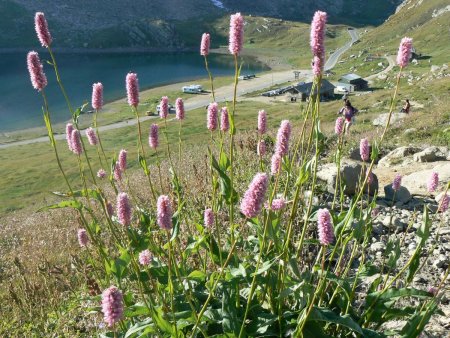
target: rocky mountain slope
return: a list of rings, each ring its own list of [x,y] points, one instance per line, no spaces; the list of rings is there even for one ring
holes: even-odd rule
[[[165,47],[178,48],[189,47],[184,37],[189,34],[189,25],[182,24],[180,29],[179,24],[193,21],[193,25],[208,26],[215,19],[225,16],[232,12],[240,11],[247,15],[255,15],[310,22],[313,12],[318,9],[326,10],[330,16],[330,22],[357,25],[379,24],[395,11],[396,6],[400,4],[402,0],[380,0],[373,4],[364,0],[305,0],[301,1],[285,0],[274,1],[260,0],[256,2],[233,0],[191,0],[187,1],[175,0],[137,0],[130,2],[115,0],[104,2],[81,0],[74,2],[66,0],[43,1],[15,0],[2,0],[0,4],[3,19],[0,25],[0,48],[29,47],[34,45],[34,33],[30,24],[36,11],[45,11],[51,27],[59,46],[104,48],[109,47]]]

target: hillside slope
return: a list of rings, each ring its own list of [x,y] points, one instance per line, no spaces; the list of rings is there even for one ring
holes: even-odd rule
[[[130,3],[117,0],[102,2],[80,0],[75,3],[67,0],[42,1],[16,0],[2,0],[0,4],[3,20],[0,24],[0,48],[29,47],[34,45],[34,34],[30,23],[33,19],[34,12],[41,11],[45,12],[59,46],[96,48],[119,47],[160,47],[181,48],[193,46],[184,38],[190,35],[191,28],[208,28],[209,23],[215,19],[226,16],[233,12],[239,11],[247,15],[266,16],[309,23],[314,12],[319,9],[329,12],[329,21],[334,24],[375,25],[381,23],[394,11],[400,0],[380,0],[374,5],[364,0],[306,0],[302,1],[286,0],[275,1],[261,0],[256,2],[232,0],[191,0],[187,1],[177,0],[136,0]]]

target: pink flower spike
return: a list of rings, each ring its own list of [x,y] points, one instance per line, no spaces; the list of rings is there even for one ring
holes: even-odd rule
[[[139,254],[139,263],[143,266],[149,266],[151,263],[153,257],[152,256],[151,252],[147,249],[142,251]]]
[[[270,208],[270,210],[274,211],[278,211],[284,208],[285,208],[286,204],[286,200],[283,198],[277,198],[279,199],[274,199]],[[266,209],[269,209],[268,206],[269,205],[266,205]]]
[[[325,51],[324,44],[326,28],[327,17],[327,13],[320,11],[316,11],[313,17],[311,26],[310,41],[311,48],[313,55],[319,57],[320,60],[323,61],[325,56]]]
[[[102,179],[106,176],[106,172],[105,170],[101,168],[101,169],[98,170],[97,175],[98,178]]]
[[[85,229],[78,229],[77,238],[78,236],[78,241],[80,246],[83,247],[87,246],[87,244],[89,240],[87,232]]]
[[[98,141],[98,139],[95,130],[92,128],[90,127],[85,130],[85,133],[88,139],[89,144],[93,146],[97,145]]]
[[[102,294],[102,311],[104,315],[104,320],[107,325],[111,328],[123,318],[124,305],[123,304],[123,296],[120,290],[116,286],[112,286],[105,290]]]
[[[69,150],[72,151],[73,151],[72,142],[72,137],[71,139],[72,132],[74,129],[73,125],[71,123],[67,123],[66,128],[66,138]]]
[[[202,56],[206,56],[209,54],[210,46],[210,34],[208,33],[203,33],[201,41],[200,52],[200,53]]]
[[[271,175],[274,176],[280,173],[281,169],[281,166],[282,158],[279,154],[275,153],[276,154],[273,154],[271,161]]]
[[[239,55],[242,50],[243,46],[244,36],[244,19],[240,12],[230,16],[229,44],[229,52],[234,55]]]
[[[123,192],[118,194],[117,201],[117,213],[119,221],[123,226],[129,226],[131,223],[132,212],[128,196],[126,193]]]
[[[401,185],[402,176],[399,174],[397,174],[394,179],[392,184],[392,188],[394,191],[398,191],[400,189]]]
[[[319,240],[322,245],[328,245],[332,243],[334,239],[334,234],[332,221],[330,213],[327,209],[319,209],[317,213],[318,222],[318,226]]]
[[[289,146],[289,142],[291,131],[291,125],[289,121],[284,119],[281,123],[280,127],[277,134],[277,139],[275,149],[275,153],[276,153],[282,157],[288,154]]]
[[[118,158],[119,167],[122,172],[126,172],[125,171],[127,167],[127,151],[123,149],[121,150],[120,150]]]
[[[172,210],[171,203],[169,197],[165,195],[160,195],[157,201],[157,222],[160,228],[164,230],[170,230],[172,227]]]
[[[113,174],[114,178],[114,180],[118,182],[122,180],[122,171],[120,167],[120,165],[118,161],[116,161],[114,168]]]
[[[159,144],[158,133],[159,128],[157,124],[152,124],[150,128],[149,139],[149,145],[151,148],[156,150]]]
[[[160,118],[165,119],[167,118],[169,111],[168,97],[167,96],[163,96],[161,99],[160,104],[160,108],[159,112]]]
[[[367,139],[366,138],[362,138],[360,142],[360,155],[362,160],[364,161],[368,161],[369,159],[369,143]]]
[[[77,129],[73,129],[71,133],[71,142],[72,150],[75,154],[80,155],[82,154],[83,150],[82,146],[80,133]]]
[[[229,129],[229,118],[228,111],[226,107],[222,107],[221,112],[221,121],[220,130],[223,132],[227,132]]]
[[[312,67],[313,73],[315,76],[319,76],[322,74],[323,70],[323,60],[317,56],[314,56],[313,58]]]
[[[108,201],[106,204],[106,211],[109,217],[111,218],[114,214],[114,208],[112,204]]]
[[[208,104],[207,117],[207,128],[211,131],[213,131],[217,129],[218,125],[218,104],[215,102]]]
[[[43,47],[44,47],[48,48],[52,42],[52,38],[49,30],[47,22],[45,18],[44,13],[38,11],[35,15],[35,29],[39,40]]]
[[[429,193],[435,192],[436,188],[437,189],[439,181],[439,176],[437,172],[432,172],[432,173],[427,183],[427,188]]]
[[[267,114],[264,110],[260,110],[258,113],[258,131],[260,135],[265,134],[267,130]]]
[[[214,222],[214,214],[212,209],[208,208],[209,209],[205,209],[204,214],[204,226],[207,228],[209,228],[213,226]]]
[[[241,212],[248,218],[252,218],[257,216],[261,211],[268,185],[268,178],[267,174],[263,173],[257,173],[250,184],[247,191],[245,193],[240,206]]]
[[[185,116],[185,112],[184,103],[182,99],[183,98],[177,98],[175,103],[176,111],[176,119],[181,121],[184,120]]]
[[[102,109],[103,105],[103,87],[102,83],[98,82],[93,84],[92,99],[92,100],[91,104],[93,109],[97,110],[97,111]]]
[[[139,87],[137,75],[136,73],[128,73],[126,77],[126,86],[128,102],[130,106],[137,107],[139,103]]]
[[[439,211],[443,213],[444,213],[448,210],[450,202],[450,195],[446,194],[444,194],[441,199],[440,202],[439,207]]]
[[[262,157],[263,156],[266,154],[266,145],[264,140],[261,140],[258,142],[257,151],[258,156]]]
[[[412,49],[412,39],[407,37],[405,37],[401,40],[400,44],[397,57],[397,64],[402,68],[406,67],[408,64],[411,57]]]
[[[335,126],[335,133],[338,135],[342,135],[344,128],[344,121],[345,123],[344,117],[339,117],[336,119]]]
[[[372,184],[374,179],[372,171],[369,171],[369,169],[366,170],[367,180],[367,184],[370,185]]]
[[[37,52],[32,51],[27,54],[27,65],[32,85],[36,90],[41,91],[47,86],[47,79],[45,74]]]

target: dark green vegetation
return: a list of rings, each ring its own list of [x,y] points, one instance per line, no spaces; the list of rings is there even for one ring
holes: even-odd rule
[[[122,1],[116,0],[107,3],[88,1],[79,1],[75,3],[65,0],[46,2],[33,2],[21,0],[3,0],[0,5],[4,18],[0,26],[0,48],[25,47],[33,46],[34,36],[32,26],[34,11],[45,11],[55,37],[59,36],[58,47],[99,48],[130,47],[145,48],[169,48],[178,49],[199,47],[198,32],[215,31],[215,21],[227,16],[232,12],[241,12],[248,15],[290,20],[309,24],[315,10],[320,9],[329,12],[331,24],[355,25],[362,26],[379,24],[392,13],[401,1],[380,0],[375,2],[368,2],[364,0],[315,0],[298,1],[288,0],[276,2],[267,0],[249,1],[223,0],[225,9],[218,8],[209,0],[197,0],[183,1],[179,0],[159,1],[136,0],[131,7]],[[214,46],[220,41],[213,42]]]

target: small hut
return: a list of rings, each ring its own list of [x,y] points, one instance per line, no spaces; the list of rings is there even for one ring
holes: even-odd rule
[[[290,97],[295,97],[295,101],[298,98],[304,101],[309,97],[313,86],[313,82],[306,83],[300,83],[297,85],[290,88],[286,92],[290,94]],[[334,92],[335,86],[325,79],[322,79],[319,94],[320,92],[320,100],[322,101],[327,100],[334,99]],[[314,92],[317,93],[317,90]]]
[[[362,90],[364,90],[368,88],[368,81],[364,80],[361,76],[358,75],[353,73],[349,73],[342,76],[339,80],[339,85],[347,85],[346,88],[348,85],[352,85],[355,91]]]

